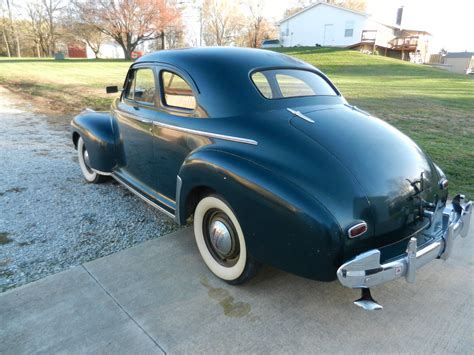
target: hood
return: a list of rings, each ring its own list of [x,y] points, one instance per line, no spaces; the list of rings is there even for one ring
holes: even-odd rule
[[[334,107],[308,111],[302,111],[304,115],[312,119],[314,124],[295,116],[289,121],[292,126],[322,146],[350,171],[366,195],[370,205],[371,219],[368,223],[372,224],[375,238],[386,235],[393,235],[394,240],[398,239],[407,227],[416,223],[420,215],[420,204],[423,199],[425,205],[436,202],[438,176],[431,161],[417,145],[408,137],[387,123],[379,119],[345,106],[339,105]]]

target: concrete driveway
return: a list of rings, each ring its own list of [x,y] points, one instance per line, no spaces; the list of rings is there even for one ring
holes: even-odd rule
[[[213,277],[201,260],[190,229],[184,229],[169,235],[91,262],[12,290],[0,295],[0,353],[64,352],[157,353],[335,353],[470,353],[474,349],[473,296],[473,233],[466,239],[459,239],[451,259],[446,262],[434,261],[417,274],[417,284],[408,284],[402,280],[375,288],[372,295],[385,307],[383,311],[365,312],[351,303],[359,294],[336,283],[324,283],[307,280],[267,267],[249,284],[235,288]]]

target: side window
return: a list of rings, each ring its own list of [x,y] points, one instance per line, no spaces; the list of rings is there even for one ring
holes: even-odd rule
[[[269,99],[273,98],[272,91],[271,87],[265,75],[260,72],[258,72],[253,75],[252,74],[252,79],[260,92],[267,98],[269,98]]]
[[[177,108],[188,109],[193,110],[196,106],[196,99],[189,84],[182,78],[178,75],[174,73],[167,71],[161,71],[161,77],[163,88],[164,98],[164,105]]]
[[[156,87],[155,82],[154,74],[152,69],[146,68],[138,69],[133,72],[133,76],[129,87],[125,97],[132,100],[143,103],[150,104],[154,104],[155,100]]]

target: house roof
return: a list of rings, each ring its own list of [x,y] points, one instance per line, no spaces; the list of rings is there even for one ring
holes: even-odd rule
[[[364,12],[361,12],[353,10],[340,6],[332,4],[330,4],[322,2],[316,2],[290,16],[287,17],[276,23],[279,25],[284,22],[301,14],[307,11],[320,5],[330,6],[331,7],[349,12],[356,14],[361,16],[368,17],[368,14]]]
[[[465,51],[467,52],[451,52],[446,55],[446,58],[470,58],[474,56],[474,52],[469,52]]]

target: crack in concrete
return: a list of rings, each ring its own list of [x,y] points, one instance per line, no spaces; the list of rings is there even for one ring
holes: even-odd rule
[[[101,283],[85,266],[86,265],[82,264],[82,267],[97,284],[111,299],[128,317],[153,343],[159,348],[162,353],[166,355],[167,353],[161,345],[145,330],[117,300]]]

